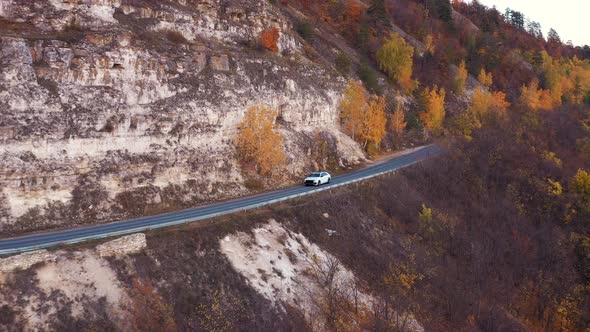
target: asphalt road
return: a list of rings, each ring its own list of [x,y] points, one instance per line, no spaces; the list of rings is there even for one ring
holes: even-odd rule
[[[438,155],[442,151],[438,146],[430,145],[420,148],[407,154],[354,171],[337,177],[333,177],[330,183],[317,187],[306,187],[302,185],[224,202],[217,203],[164,214],[104,224],[50,232],[32,234],[13,238],[0,239],[0,255],[17,253],[51,247],[64,244],[70,244],[88,240],[134,233],[152,229],[187,223],[255,208],[349,184],[403,168]]]

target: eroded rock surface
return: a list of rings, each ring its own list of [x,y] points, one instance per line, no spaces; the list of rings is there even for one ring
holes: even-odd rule
[[[32,1],[12,1],[0,0],[0,233],[19,232],[66,225],[105,221],[184,207],[204,201],[245,194],[244,180],[235,156],[234,139],[238,125],[249,105],[262,104],[278,109],[288,157],[288,174],[302,174],[306,165],[319,166],[308,158],[311,144],[319,138],[334,150],[334,162],[343,165],[357,162],[364,157],[357,145],[339,131],[338,103],[345,82],[330,69],[307,59],[291,25],[268,1],[191,1],[163,2],[122,0]],[[271,54],[256,47],[261,31],[271,27],[280,29],[279,53]]]
[[[147,247],[146,236],[142,233],[136,233],[138,234],[127,235],[97,246],[96,249],[100,257],[117,256],[140,252]]]

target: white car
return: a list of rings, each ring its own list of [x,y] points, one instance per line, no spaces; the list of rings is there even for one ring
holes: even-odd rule
[[[318,186],[322,184],[329,183],[331,179],[331,175],[327,172],[315,172],[311,174],[306,178],[305,177],[304,184],[307,185],[311,185]]]

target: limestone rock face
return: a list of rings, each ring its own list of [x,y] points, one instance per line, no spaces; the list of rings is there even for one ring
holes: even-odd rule
[[[345,82],[330,69],[306,59],[300,41],[288,20],[266,0],[182,0],[163,2],[140,0],[66,0],[15,1],[0,0],[0,166],[0,232],[20,232],[64,225],[106,221],[189,206],[204,201],[247,194],[233,142],[239,123],[250,104],[263,104],[277,109],[288,157],[288,174],[301,175],[311,163],[306,157],[311,145],[320,137],[334,146],[337,165],[353,164],[364,158],[359,146],[340,132],[338,106]],[[270,26],[280,29],[279,52],[273,55],[256,47],[261,32]]]
[[[45,262],[53,261],[56,259],[56,255],[45,250],[39,250],[12,256],[6,258],[0,259],[0,272],[13,272],[19,270],[25,270],[38,263]]]
[[[97,246],[96,249],[100,257],[117,256],[139,252],[147,247],[145,234],[140,233],[130,235],[121,237],[103,244]]]

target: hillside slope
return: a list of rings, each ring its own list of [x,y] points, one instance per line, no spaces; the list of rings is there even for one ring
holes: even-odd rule
[[[0,228],[5,232],[32,230],[64,224],[94,222],[192,205],[202,201],[245,194],[244,179],[236,160],[233,141],[240,121],[249,106],[261,104],[278,109],[289,162],[287,173],[300,176],[317,159],[305,158],[313,140],[325,141],[333,152],[334,165],[349,165],[365,159],[358,146],[340,132],[338,105],[345,81],[330,68],[309,61],[303,53],[300,37],[293,31],[292,23],[267,1],[210,1],[157,3],[148,1],[16,2],[2,0],[1,20],[0,78],[1,142],[0,183],[2,183]],[[280,29],[277,54],[259,49],[257,45],[262,31],[273,27]]]
[[[4,234],[97,222],[164,211],[288,184],[304,171],[322,168],[337,172],[381,153],[433,139],[447,150],[444,156],[389,176],[264,209],[197,224],[146,233],[147,243],[124,243],[121,252],[109,253],[94,243],[0,261],[0,330],[174,331],[589,331],[590,319],[590,48],[562,44],[556,32],[544,38],[539,25],[512,9],[503,13],[474,1],[408,0],[153,1],[149,0],[0,1],[0,131],[2,145],[0,167],[0,231]],[[279,113],[257,121],[273,129],[269,146],[285,148],[286,161],[278,173],[263,176],[257,166],[244,161],[235,139],[246,127],[241,121],[251,105],[265,104]]]

